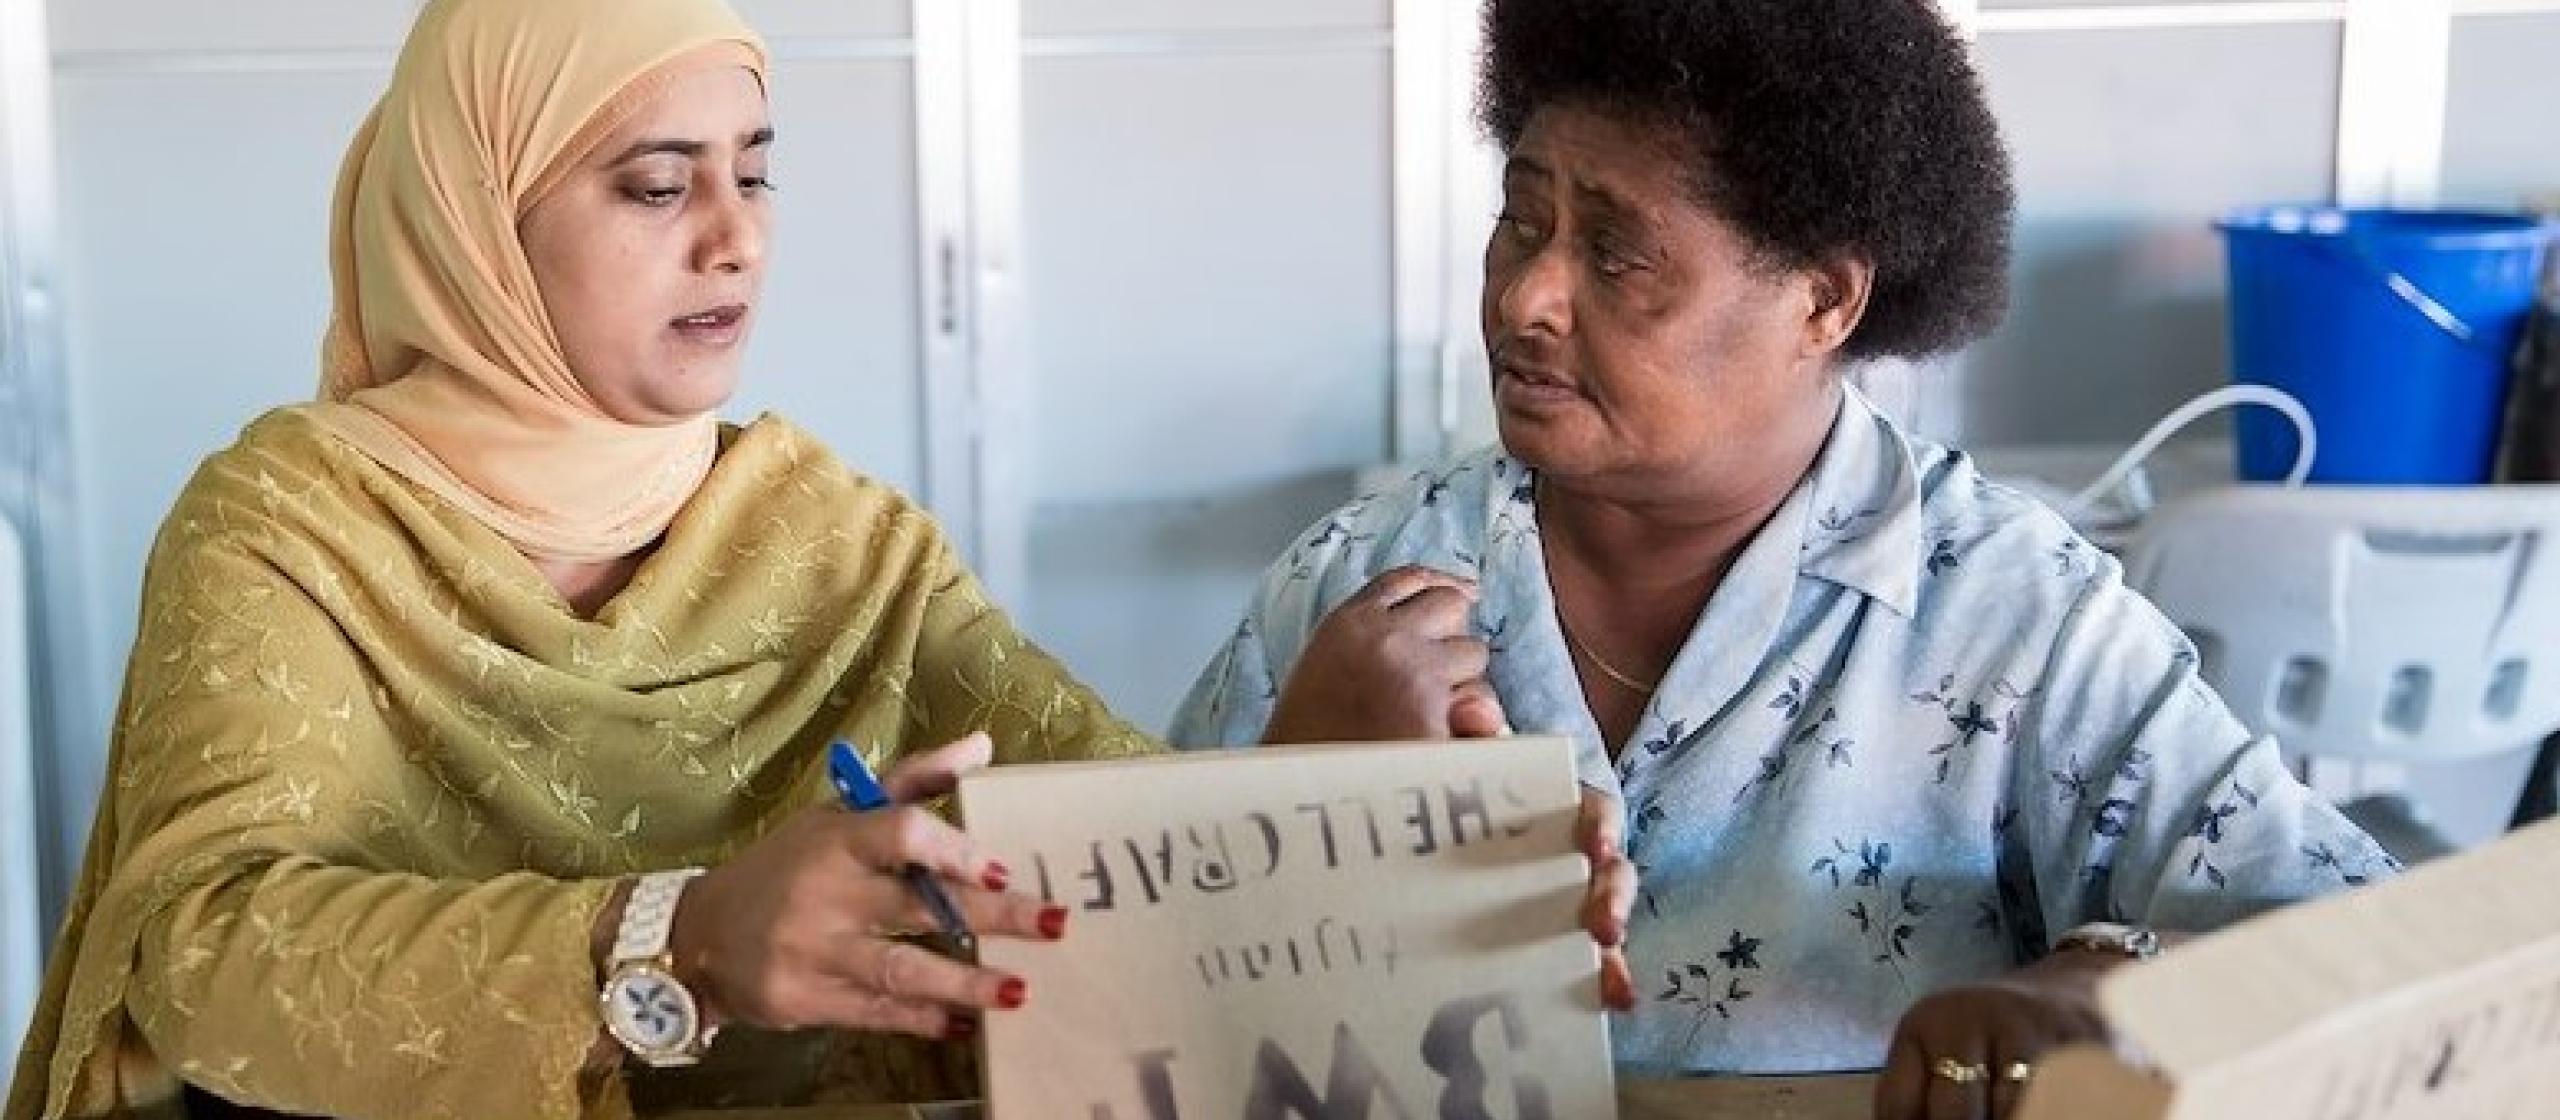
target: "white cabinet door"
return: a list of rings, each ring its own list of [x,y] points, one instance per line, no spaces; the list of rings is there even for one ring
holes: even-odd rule
[[[41,982],[41,961],[45,930],[38,895],[39,881],[37,765],[34,753],[28,612],[31,591],[21,540],[7,517],[0,515],[0,1045],[14,1050],[27,1025]]]
[[[1392,63],[1384,2],[1153,4],[1029,0],[1025,11],[1023,217],[1029,366],[1029,629],[1129,718],[1156,731],[1238,614],[1259,571],[1312,519],[1350,496],[1351,473],[1388,455],[1393,328]]]
[[[2019,202],[2011,311],[2003,328],[1967,356],[1961,395],[1962,436],[1976,444],[2129,442],[2162,413],[2228,379],[2223,317],[2224,255],[2212,219],[2242,205],[2327,198],[2334,174],[2341,27],[2333,21],[2252,26],[1993,33],[1979,41],[1979,65],[2016,163]]]
[[[2447,202],[2500,207],[2530,203],[2560,213],[2560,28],[2560,1],[2545,10],[2463,16],[2453,22],[2442,184]]]

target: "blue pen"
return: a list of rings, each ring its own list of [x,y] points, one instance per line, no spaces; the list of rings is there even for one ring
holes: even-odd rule
[[[830,775],[845,808],[857,812],[868,812],[891,807],[892,800],[857,752],[847,743],[839,739],[830,746]],[[974,937],[957,907],[932,871],[918,864],[908,864],[901,874],[926,905],[953,951],[965,953],[974,949]]]

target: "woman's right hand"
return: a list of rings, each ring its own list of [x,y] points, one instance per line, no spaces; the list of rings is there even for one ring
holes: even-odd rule
[[[1484,676],[1491,652],[1469,629],[1469,616],[1478,593],[1474,582],[1424,567],[1408,566],[1386,571],[1337,607],[1315,628],[1282,688],[1264,734],[1266,744],[1492,737],[1505,731],[1505,716]]]
[[[882,780],[897,807],[861,814],[826,805],[800,813],[727,863],[697,878],[682,896],[673,923],[671,949],[679,975],[704,1004],[708,1022],[780,1030],[826,1027],[959,1039],[974,1035],[980,1011],[1018,1007],[1030,996],[1022,979],[943,956],[897,936],[931,932],[935,922],[900,871],[912,863],[941,878],[976,935],[1055,940],[1063,934],[1067,910],[1006,892],[1007,869],[974,849],[966,835],[918,805],[955,789],[960,773],[988,765],[993,748],[981,734],[898,764]]]

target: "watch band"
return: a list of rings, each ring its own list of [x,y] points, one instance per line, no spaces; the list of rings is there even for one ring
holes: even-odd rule
[[[692,879],[704,873],[700,868],[645,873],[635,884],[624,907],[615,942],[608,960],[609,965],[635,960],[652,960],[665,953],[670,936],[674,911],[684,889]]]
[[[2109,922],[2094,922],[2079,926],[2065,933],[2054,942],[2054,950],[2080,949],[2113,954],[2136,960],[2144,960],[2157,956],[2162,946],[2158,932],[2145,927]]]

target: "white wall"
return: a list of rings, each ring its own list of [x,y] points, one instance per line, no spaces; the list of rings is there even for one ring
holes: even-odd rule
[[[1142,725],[1162,727],[1196,671],[1232,626],[1254,578],[1299,528],[1349,495],[1351,471],[1387,457],[1391,330],[1390,60],[1383,3],[1111,5],[1035,2],[1028,11],[1024,179],[1035,428],[1029,629]]]
[[[2337,24],[1988,34],[1979,43],[1980,67],[2015,156],[2019,200],[2012,312],[2002,329],[1968,356],[1962,391],[1961,433],[1977,444],[2125,441],[2191,395],[2228,380],[2222,317],[2222,245],[2209,223],[2223,212],[2248,203],[2327,198],[2334,172],[2341,31]]]
[[[2466,16],[2455,23],[2452,38],[2442,188],[2447,201],[2494,206],[2512,206],[2521,199],[2539,198],[2560,210],[2560,11]]]
[[[27,666],[32,645],[28,623],[28,568],[14,522],[0,517],[0,1045],[7,1045],[22,1036],[40,992],[42,959],[48,932],[41,921],[41,849],[38,845],[32,707],[32,676]]]

